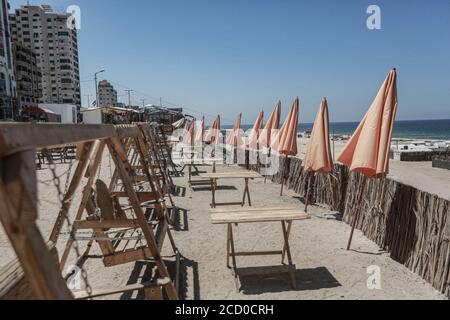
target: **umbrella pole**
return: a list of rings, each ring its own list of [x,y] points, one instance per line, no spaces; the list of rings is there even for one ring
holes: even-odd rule
[[[312,172],[308,172],[308,183],[306,196],[305,203],[305,213],[309,212],[308,211],[308,209],[310,194],[311,188],[313,176],[314,173]]]
[[[286,154],[285,159],[284,168],[283,168],[281,180],[281,189],[280,196],[283,196],[284,186],[286,172],[288,171],[288,157]]]
[[[271,160],[271,148],[269,148],[268,154],[267,156],[268,158],[266,162]],[[265,175],[264,183],[266,184],[267,182],[267,175]]]
[[[356,228],[361,210],[361,205],[363,197],[367,179],[365,175],[363,175],[360,185],[358,194],[356,211],[354,215],[352,223],[352,227],[347,247],[347,250],[350,250],[354,232],[355,228]]]

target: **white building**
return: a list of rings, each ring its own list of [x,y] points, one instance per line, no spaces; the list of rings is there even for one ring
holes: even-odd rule
[[[76,124],[77,122],[77,108],[75,105],[67,104],[38,104],[41,109],[49,110],[61,116],[61,123],[66,124]]]
[[[80,108],[81,104],[78,49],[77,32],[76,28],[68,27],[67,22],[69,14],[65,13],[55,13],[49,5],[34,6],[30,5],[25,5],[16,10],[10,16],[12,35],[12,40],[34,51],[37,57],[37,65],[41,71],[42,77],[41,88],[42,96],[40,100],[41,103],[62,104],[73,104]]]
[[[16,83],[14,73],[14,68],[12,48],[10,33],[9,29],[10,29],[8,16],[9,4],[7,0],[1,0],[0,9],[0,120],[10,120],[17,116],[17,111],[15,107],[17,95],[16,88]]]
[[[100,108],[105,107],[113,107],[117,106],[117,92],[111,84],[106,80],[103,80],[99,82],[98,87],[98,96],[99,102],[98,104]]]
[[[100,108],[91,108],[87,109],[82,109],[81,112],[83,119],[83,124],[102,124],[103,122],[103,116],[102,109]]]

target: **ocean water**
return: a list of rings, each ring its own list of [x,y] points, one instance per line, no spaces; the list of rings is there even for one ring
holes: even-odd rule
[[[450,140],[450,119],[444,120],[425,120],[403,121],[397,121],[394,126],[394,132],[393,134],[394,138],[412,139],[443,140]],[[330,134],[345,135],[352,135],[358,126],[359,122],[344,122],[342,123],[330,123]],[[313,124],[299,124],[299,132],[303,132],[312,130]],[[247,130],[252,128],[252,125],[242,125],[243,130]],[[231,129],[233,126],[225,126],[224,129]]]

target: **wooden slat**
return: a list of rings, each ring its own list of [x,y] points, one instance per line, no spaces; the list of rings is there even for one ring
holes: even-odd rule
[[[60,299],[64,300],[73,298],[62,277],[57,264],[52,257],[36,224],[37,216],[37,200],[35,160],[35,153],[31,151],[25,151],[2,158],[0,174],[0,220],[21,264],[27,278],[36,295],[36,299],[49,300]]]
[[[245,223],[260,222],[273,222],[284,221],[305,220],[310,219],[310,216],[299,210],[283,210],[285,211],[273,212],[262,212],[248,211],[219,213],[211,215],[211,220],[213,224]]]
[[[219,213],[224,213],[231,212],[235,213],[242,212],[265,212],[286,211],[299,211],[303,213],[306,213],[299,208],[300,207],[289,205],[291,206],[278,206],[256,207],[234,208],[218,208],[212,209],[211,208],[210,213],[214,214]]]
[[[200,174],[201,179],[202,178],[209,179],[229,179],[248,178],[252,178],[250,179],[258,178],[262,178],[264,177],[255,172],[247,171],[249,172],[230,172],[212,173]]]
[[[256,275],[274,275],[282,273],[288,273],[296,269],[295,265],[290,266],[288,265],[281,265],[279,266],[271,266],[255,267],[237,268],[236,272],[239,276],[243,276],[243,277],[247,276]]]
[[[103,262],[106,267],[121,265],[126,263],[133,262],[141,260],[149,259],[153,257],[148,247],[142,247],[135,249],[128,249],[122,252],[116,252],[112,255],[104,257]]]
[[[149,283],[135,284],[129,285],[121,288],[105,289],[97,289],[93,290],[91,294],[89,294],[84,291],[72,292],[76,300],[83,300],[96,298],[106,296],[112,295],[120,293],[124,293],[153,288],[160,288],[160,285],[152,282],[147,282]]]
[[[139,228],[139,222],[136,220],[105,220],[99,221],[93,220],[91,221],[88,220],[84,221],[76,221],[72,224],[75,230],[91,229],[106,229],[127,228]]]
[[[24,150],[35,149],[85,142],[108,138],[117,135],[113,125],[86,125],[42,124],[36,124],[32,123],[28,124],[16,124],[8,123],[0,125],[0,156]]]

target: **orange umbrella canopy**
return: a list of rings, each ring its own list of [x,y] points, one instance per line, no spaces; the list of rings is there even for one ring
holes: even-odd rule
[[[219,115],[214,122],[211,127],[208,131],[205,138],[205,142],[208,144],[218,144],[221,142],[219,141],[220,135],[220,131],[221,127],[220,120],[220,115]]]
[[[195,131],[195,119],[191,121],[186,130],[185,135],[185,143],[188,144],[192,144],[194,143]]]
[[[339,157],[339,161],[348,166],[351,171],[360,172],[370,178],[376,178],[385,177],[389,171],[389,155],[394,122],[398,105],[397,90],[397,74],[396,69],[392,69],[387,77],[373,103],[352,137],[349,141]]]
[[[278,151],[278,153],[283,155],[290,156],[296,156],[298,153],[297,141],[298,137],[298,121],[299,101],[298,97],[294,102],[292,107],[283,126],[274,140],[271,145],[273,149]]]
[[[276,132],[275,131],[279,129],[280,125],[281,111],[281,101],[279,101],[273,112],[269,118],[266,124],[264,129],[261,132],[258,140],[260,148],[270,148],[272,141],[276,134]]]
[[[232,146],[237,147],[241,145],[242,143],[242,141],[240,135],[241,125],[242,113],[240,113],[237,118],[233,129],[232,132],[229,137],[227,143]]]
[[[205,129],[205,118],[203,115],[202,120],[200,124],[200,127],[198,131],[196,136],[195,141],[201,143],[204,141]]]
[[[247,147],[251,149],[259,149],[258,142],[260,135],[261,130],[263,127],[264,116],[264,112],[262,110],[259,115],[252,129],[248,140]]]
[[[327,100],[323,99],[314,123],[310,141],[308,145],[305,157],[302,163],[302,167],[307,171],[328,173],[333,171],[333,163],[331,153],[329,134],[329,116]]]

